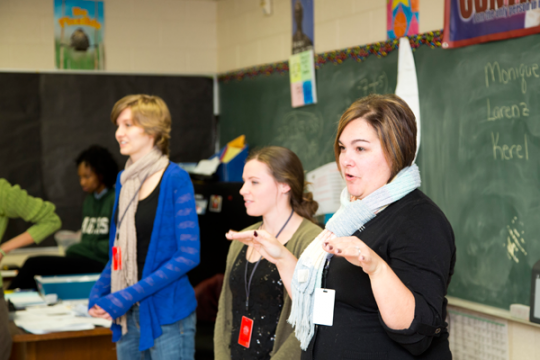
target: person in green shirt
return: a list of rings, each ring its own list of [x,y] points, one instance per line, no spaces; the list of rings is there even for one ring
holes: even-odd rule
[[[114,186],[118,172],[117,164],[108,150],[100,146],[94,145],[81,153],[76,160],[78,174],[83,191],[88,193],[83,204],[82,215],[81,242],[70,246],[66,251],[66,257],[54,256],[38,256],[28,258],[16,277],[10,284],[10,289],[36,289],[36,284],[34,280],[34,275],[64,275],[94,273],[100,273],[108,262],[109,256],[109,224],[111,220],[115,196]]]
[[[20,218],[33,224],[27,231],[5,242],[0,245],[0,262],[6,254],[15,249],[30,245],[31,244],[40,242],[55,231],[60,228],[61,224],[60,218],[55,213],[55,206],[51,203],[31,196],[17,185],[12,186],[7,180],[0,178],[0,241],[3,236],[10,218]],[[8,323],[9,319],[7,305],[4,299],[3,292],[2,279],[0,275],[0,360],[8,360],[11,350],[11,337],[8,327]]]

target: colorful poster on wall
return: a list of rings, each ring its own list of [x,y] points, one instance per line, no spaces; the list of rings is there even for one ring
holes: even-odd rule
[[[313,49],[314,41],[314,5],[313,0],[291,0],[292,10],[292,17],[293,21],[292,28],[292,54],[295,54]]]
[[[291,86],[291,92],[292,106],[294,108],[317,103],[317,99],[315,79],[314,56],[314,51],[312,50],[307,51],[292,55],[289,61],[289,70]]]
[[[540,32],[540,0],[486,0],[482,1],[476,0],[445,0],[445,17],[443,43],[443,48],[453,48],[471,45],[496,40],[518,37]]]
[[[54,0],[54,7],[55,39],[55,63],[57,69],[65,69],[104,70],[104,5],[103,1],[79,0]]]
[[[387,35],[388,39],[394,39],[406,36],[417,35],[419,32],[419,0],[387,0]]]

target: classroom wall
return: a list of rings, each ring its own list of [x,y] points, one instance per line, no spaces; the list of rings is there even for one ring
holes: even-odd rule
[[[259,1],[251,0],[222,0],[217,2],[218,72],[224,72],[257,65],[287,60],[291,53],[292,22],[291,11],[291,0],[273,0],[273,13],[269,16],[264,15],[259,5]],[[386,40],[386,0],[314,0],[315,8],[315,51],[319,53],[334,50]],[[420,33],[443,29],[444,0],[420,0]]]
[[[264,15],[257,0],[105,0],[105,32],[106,70],[116,72],[196,74],[222,72],[268,63],[287,60],[291,52],[291,20],[290,0],[273,0],[273,13],[269,16]],[[1,0],[0,5],[0,70],[54,70],[53,15],[53,0]],[[386,40],[386,0],[315,0],[315,50],[321,52]],[[420,1],[420,32],[442,29],[444,0]]]
[[[217,3],[213,0],[105,0],[105,51],[107,71],[118,72],[193,74],[215,73],[217,69],[217,46],[216,25]],[[54,70],[54,33],[53,0],[0,0],[0,70],[12,69],[17,70]]]

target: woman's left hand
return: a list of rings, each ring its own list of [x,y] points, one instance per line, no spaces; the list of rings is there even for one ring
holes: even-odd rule
[[[92,317],[96,317],[101,318],[112,321],[112,317],[103,309],[99,306],[98,305],[94,305],[88,312]]]
[[[334,255],[343,257],[352,264],[356,266],[359,266],[369,275],[376,273],[378,269],[386,264],[373,250],[357,237],[353,236],[347,237],[340,237],[332,239],[327,238],[323,242],[322,246],[325,251]]]

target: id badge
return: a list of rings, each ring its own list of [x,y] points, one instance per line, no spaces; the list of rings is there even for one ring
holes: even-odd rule
[[[315,324],[329,326],[333,325],[334,306],[335,300],[335,290],[329,289],[317,288],[315,290],[315,294],[313,312],[313,323]]]
[[[249,348],[250,344],[254,321],[242,315],[242,319],[240,328],[240,332],[238,340],[238,344],[247,348]]]
[[[113,246],[112,250],[113,270],[113,271],[117,271],[122,269],[122,261],[121,248],[118,246]]]

